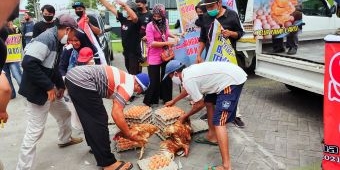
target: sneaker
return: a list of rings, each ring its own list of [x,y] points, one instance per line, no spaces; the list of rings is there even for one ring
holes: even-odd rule
[[[57,145],[61,148],[66,147],[72,145],[81,143],[83,140],[83,138],[77,138],[71,137],[71,140],[68,142],[64,144],[59,144]]]
[[[234,123],[236,127],[242,128],[246,125],[245,124],[241,119],[240,117],[236,117],[233,122]]]
[[[289,48],[288,52],[286,53],[289,55],[293,55],[297,53],[297,48]]]
[[[207,120],[207,113],[206,113],[201,116],[200,117],[201,120]]]

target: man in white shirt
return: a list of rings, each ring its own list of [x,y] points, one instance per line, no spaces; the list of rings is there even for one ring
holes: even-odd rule
[[[228,145],[228,135],[227,135],[226,123],[233,121],[236,115],[237,106],[243,86],[247,78],[247,74],[238,66],[234,64],[225,62],[206,62],[192,65],[186,69],[184,64],[176,60],[171,60],[166,66],[165,74],[164,78],[168,76],[171,78],[174,83],[183,85],[184,89],[181,94],[166,104],[166,106],[173,106],[175,103],[189,94],[195,103],[190,111],[179,118],[182,123],[188,120],[190,116],[196,113],[205,106],[205,99],[204,95],[211,94],[217,94],[215,110],[212,116],[208,116],[208,120],[215,128],[209,128],[210,133],[216,135],[222,158],[222,165],[215,168],[218,169],[224,169],[231,170],[230,159]]]

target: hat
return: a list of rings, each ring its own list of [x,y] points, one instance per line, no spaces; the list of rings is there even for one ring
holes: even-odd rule
[[[136,3],[141,3],[146,4],[147,2],[147,0],[135,0]]]
[[[137,4],[134,2],[130,0],[129,0],[126,2],[126,6],[127,4],[132,10],[137,11]]]
[[[82,48],[79,52],[79,53],[77,61],[82,63],[86,63],[90,61],[93,57],[93,53],[92,49],[88,47],[86,47]]]
[[[150,80],[148,75],[144,73],[141,73],[136,75],[135,74],[136,80],[141,87],[142,87],[143,91],[146,91],[150,84]]]
[[[78,25],[74,18],[72,17],[68,14],[63,14],[58,17],[59,25],[60,25],[73,28],[76,29],[78,28]]]
[[[170,73],[174,72],[184,66],[185,66],[184,64],[177,60],[173,60],[169,61],[166,65],[165,72],[165,76],[164,74],[163,81]]]
[[[205,2],[200,5],[203,6],[213,4],[219,2],[219,0],[205,0],[203,1]]]
[[[74,9],[78,7],[82,7],[85,8],[84,4],[82,3],[84,2],[81,2],[77,1],[79,2],[74,2],[72,6],[73,10]]]

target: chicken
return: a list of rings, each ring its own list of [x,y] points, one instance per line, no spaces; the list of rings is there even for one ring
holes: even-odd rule
[[[132,141],[128,139],[123,138],[125,140],[121,140],[126,143],[122,144],[118,145],[119,146],[124,146],[124,149],[131,148],[141,147],[141,151],[140,154],[139,159],[141,159],[144,153],[145,145],[147,144],[148,140],[149,137],[158,131],[158,129],[155,125],[149,124],[134,124],[130,126],[130,132],[132,133],[137,132],[136,134],[143,140],[137,141]],[[118,143],[120,140],[121,139],[118,139]],[[118,136],[120,136],[119,134]],[[121,138],[123,137],[119,137]]]
[[[161,143],[161,149],[164,149],[174,154],[183,149],[184,151],[185,156],[187,156],[189,152],[189,146],[191,139],[191,129],[189,125],[190,124],[182,124],[181,122],[177,121],[176,123],[166,128],[164,132],[169,138]]]

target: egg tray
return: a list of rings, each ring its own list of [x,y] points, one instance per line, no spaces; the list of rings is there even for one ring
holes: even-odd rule
[[[120,152],[131,150],[135,150],[139,148],[141,148],[141,146],[132,146],[128,148],[120,148],[117,140],[114,140],[114,147],[113,151]]]
[[[152,116],[152,108],[150,108],[142,114],[141,114],[137,117],[131,117],[125,113],[128,111],[128,110],[134,108],[132,107],[136,107],[137,106],[133,106],[129,108],[124,111],[124,115],[126,119],[127,119],[142,120],[150,116],[151,114]]]
[[[168,136],[164,134],[165,133],[161,130],[160,129],[157,133],[156,131],[156,135],[163,141],[166,140]]]
[[[141,170],[150,170],[149,165],[150,162],[152,157],[148,157],[150,158],[141,159],[143,160],[138,160],[137,163]],[[158,170],[178,170],[178,167],[177,162],[176,164],[174,160],[170,161],[170,162],[168,166],[157,169]]]
[[[149,115],[145,117],[145,115],[143,119],[137,119],[125,118],[126,122],[130,125],[132,124],[136,124],[151,123],[152,121],[152,116],[150,113]]]
[[[185,113],[182,109],[179,108],[174,106],[175,107],[162,108],[158,109],[154,112],[155,118],[157,118],[163,121],[164,122],[172,121],[176,121],[181,115]],[[172,116],[173,117],[168,117],[166,112],[170,112],[166,110],[169,109],[170,109],[173,108],[174,112],[178,113]]]
[[[206,121],[199,119],[194,119],[196,120],[191,120],[191,130],[193,134],[195,134],[207,131],[209,128],[208,123]]]
[[[158,117],[155,117],[154,122],[159,122],[159,124],[161,124],[165,126],[168,126],[173,124],[177,121],[179,117],[165,121],[162,119]]]

